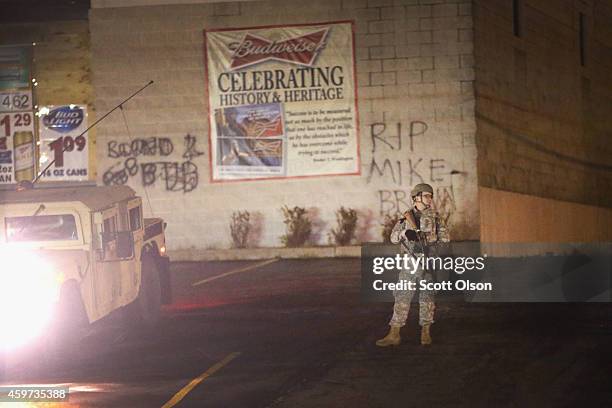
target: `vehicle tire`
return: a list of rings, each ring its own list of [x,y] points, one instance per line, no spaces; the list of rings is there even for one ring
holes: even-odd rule
[[[73,337],[84,329],[88,327],[89,323],[86,311],[82,299],[80,290],[78,284],[72,280],[64,285],[60,296],[59,325],[64,333]]]
[[[59,303],[56,318],[54,322],[49,328],[43,340],[44,353],[43,362],[46,368],[55,368],[61,364],[70,364],[77,360],[82,339],[84,338],[89,327],[89,322],[85,308],[83,303],[79,286],[76,281],[69,281],[64,284],[61,290]]]
[[[159,270],[154,258],[151,256],[144,256],[142,263],[142,269],[141,284],[137,300],[135,301],[136,311],[137,312],[135,317],[141,327],[152,328],[156,326],[160,319],[161,297],[161,287]]]

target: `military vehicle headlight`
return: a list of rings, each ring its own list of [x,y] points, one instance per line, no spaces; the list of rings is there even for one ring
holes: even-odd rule
[[[50,322],[53,315],[55,306],[59,298],[59,293],[61,282],[52,267],[34,252],[18,246],[8,245],[1,245],[0,250],[0,261],[2,265],[0,273],[0,349],[10,349],[26,343],[42,333]]]

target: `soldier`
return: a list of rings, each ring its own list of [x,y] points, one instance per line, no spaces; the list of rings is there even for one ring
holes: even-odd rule
[[[433,188],[428,184],[422,183],[416,185],[411,192],[414,205],[412,210],[404,212],[403,216],[396,224],[391,233],[391,242],[395,244],[401,243],[401,253],[418,258],[429,255],[430,250],[434,249],[436,244],[442,242],[449,242],[449,236],[448,231],[436,211],[432,208],[433,198]],[[404,326],[406,322],[414,290],[394,290],[395,299],[393,315],[389,323],[390,331],[385,337],[377,341],[376,345],[382,347],[399,345],[401,341],[400,328]],[[431,345],[430,325],[434,322],[434,291],[420,290],[419,295],[419,323],[421,327],[421,345]],[[433,281],[432,272],[419,268],[415,271],[401,270],[399,274],[399,280],[415,282],[417,288],[419,280]]]

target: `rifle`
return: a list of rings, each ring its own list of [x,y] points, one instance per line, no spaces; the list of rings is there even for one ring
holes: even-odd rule
[[[412,211],[412,210],[404,212],[403,221],[408,223],[409,229],[413,230],[416,235],[416,239],[419,243],[424,254],[428,248],[428,244],[426,235],[422,232],[420,230],[417,225],[416,220]],[[400,241],[406,250],[410,251],[404,239],[400,240]]]

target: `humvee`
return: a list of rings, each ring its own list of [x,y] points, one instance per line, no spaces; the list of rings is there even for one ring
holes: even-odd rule
[[[170,302],[169,266],[164,237],[165,223],[159,218],[143,218],[142,201],[128,186],[97,186],[53,187],[36,185],[23,191],[0,191],[0,326],[0,350],[16,346],[46,331],[50,324],[59,324],[64,328],[73,324],[92,323],[123,307],[135,324],[152,325],[158,320],[161,304]]]

